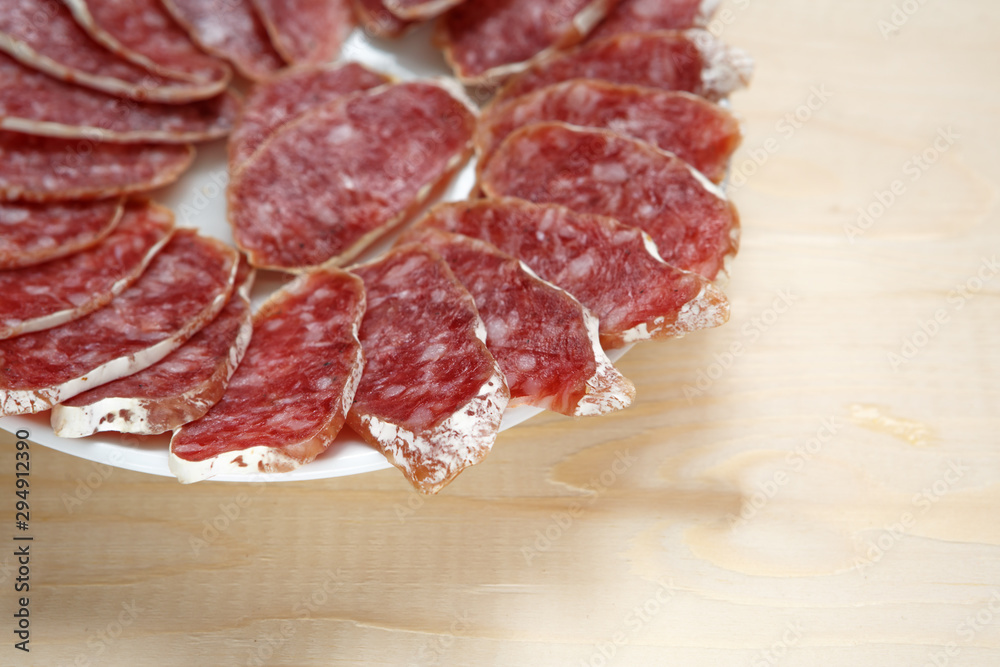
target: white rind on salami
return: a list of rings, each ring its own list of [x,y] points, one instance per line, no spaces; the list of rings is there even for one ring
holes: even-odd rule
[[[28,204],[0,202],[0,270],[18,269],[69,256],[92,247],[108,236],[120,222],[124,208],[124,201],[119,199],[90,202],[56,202],[49,204]]]
[[[690,29],[684,33],[697,47],[701,54],[704,64],[702,75],[702,94],[712,99],[723,99],[733,92],[748,86],[753,75],[754,62],[749,53],[742,49],[725,44],[706,30],[698,29]]]
[[[402,19],[408,21],[424,21],[432,19],[466,0],[423,0],[419,1],[403,0],[384,0],[385,8]]]
[[[370,36],[385,39],[396,39],[414,24],[399,18],[387,9],[382,0],[351,0],[357,18],[364,32]]]
[[[254,7],[263,23],[274,47],[285,61],[293,65],[325,63],[335,59],[348,35],[354,27],[354,17],[349,0],[252,0]]]

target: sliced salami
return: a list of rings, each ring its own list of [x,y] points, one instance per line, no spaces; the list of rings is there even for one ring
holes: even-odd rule
[[[645,143],[604,130],[590,130],[559,123],[539,123],[518,130],[504,140],[482,172],[480,188],[488,196],[511,196],[535,202],[561,204],[580,212],[606,215],[640,228],[650,234],[661,256],[667,263],[714,279],[738,248],[739,218],[735,208],[721,190],[681,159]]]
[[[365,33],[373,37],[391,39],[398,37],[410,27],[413,23],[401,19],[387,9],[382,0],[351,0],[357,18]]]
[[[136,100],[175,103],[204,99],[219,94],[218,86],[207,87],[201,84],[161,77],[117,55],[92,39],[74,19],[69,9],[59,2],[48,0],[8,0],[0,13],[0,49],[25,64],[62,80],[89,87],[114,95],[127,97]]]
[[[0,203],[0,270],[18,269],[65,257],[92,247],[108,236],[120,222],[124,206],[122,200],[105,200],[93,202],[61,202],[45,204]]]
[[[234,66],[239,73],[252,80],[261,80],[283,68],[286,65],[271,43],[264,26],[254,10],[250,0],[161,0],[167,10],[188,33],[192,40],[208,53],[226,60]]]
[[[706,26],[720,4],[720,0],[622,0],[618,6],[601,22],[588,38],[589,42],[618,34],[655,31],[662,30],[678,30]]]
[[[121,223],[106,239],[93,247],[67,257],[36,266],[0,272],[0,339],[52,328],[80,318],[102,307],[136,281],[156,254],[169,241],[174,225],[174,218],[169,210],[149,203],[131,202],[126,207]]]
[[[418,81],[390,85],[354,94],[307,112],[283,127],[247,161],[231,181],[228,191],[230,220],[238,246],[245,250],[256,267],[299,271],[328,262],[340,265],[350,260],[417,210],[421,204],[434,194],[469,157],[476,118],[468,106],[439,84]]]
[[[141,370],[159,361],[181,345],[219,313],[230,295],[237,266],[238,253],[221,242],[199,236],[192,230],[179,230],[138,281],[109,304],[85,317],[56,328],[0,341],[0,416],[41,412],[84,391]]]
[[[476,0],[460,4],[441,18],[435,40],[443,47],[445,57],[459,79],[466,84],[491,83],[526,69],[532,64],[559,50],[574,45],[586,36],[619,0]]]
[[[315,64],[328,62],[336,58],[344,41],[354,27],[354,15],[349,0],[251,0],[262,20],[274,47],[286,62],[294,64]]]
[[[645,141],[682,158],[717,184],[724,178],[729,160],[741,141],[739,122],[728,111],[700,97],[687,93],[640,87],[618,85],[596,80],[572,80],[544,88],[493,107],[483,115],[477,131],[476,143],[480,166],[485,165],[492,153],[504,138],[517,129],[536,122],[559,121],[574,125],[608,129],[620,134]]]
[[[555,54],[507,82],[497,95],[495,101],[508,100],[558,82],[579,78],[598,79],[616,83],[690,92],[712,100],[717,100],[748,84],[752,71],[752,61],[744,51],[724,45],[705,30],[688,30],[622,34],[584,44],[564,53]]]
[[[466,0],[385,0],[385,7],[396,16],[408,21],[420,21],[429,20],[460,4]]]
[[[54,407],[51,416],[51,425],[56,435],[62,437],[85,437],[101,431],[154,435],[163,433],[200,418],[221,398],[250,341],[252,332],[250,294],[255,274],[246,262],[241,262],[235,281],[235,290],[221,313],[183,345],[159,362],[140,372],[114,381],[78,395]]]
[[[230,167],[233,172],[249,158],[252,153],[278,129],[308,110],[333,101],[351,93],[376,87],[388,83],[389,77],[357,63],[346,63],[290,68],[255,86],[246,101],[237,126],[231,134],[228,146]]]
[[[597,318],[567,292],[539,278],[518,260],[487,242],[425,226],[406,236],[407,240],[422,243],[439,253],[473,297],[486,329],[486,345],[503,372],[510,391],[509,407],[526,404],[573,416],[598,415],[629,407],[635,395],[635,387],[616,370],[601,347]]]
[[[364,289],[358,278],[338,269],[324,269],[302,276],[271,297],[253,317],[254,333],[246,353],[223,396],[204,417],[175,430],[170,447],[169,469],[184,483],[194,482],[224,473],[286,472],[310,461],[327,449],[342,427],[365,364],[357,334],[365,309]]]
[[[365,371],[347,419],[352,429],[386,456],[421,493],[435,494],[467,467],[483,460],[493,446],[509,395],[501,370],[485,345],[486,332],[472,298],[437,254],[415,244],[397,248],[374,262],[351,269],[364,280],[369,306],[359,335],[366,359]]]
[[[482,239],[524,262],[538,275],[572,294],[598,317],[602,344],[607,350],[640,340],[676,337],[701,329],[719,326],[729,319],[729,304],[722,292],[703,277],[668,265],[656,254],[655,245],[641,231],[610,218],[578,213],[560,206],[533,204],[519,199],[499,199],[442,204],[434,207],[414,229],[431,227]]]
[[[123,58],[160,76],[200,84],[206,97],[216,95],[224,91],[232,77],[232,71],[225,63],[202,52],[167,12],[159,0],[63,0],[79,24],[94,40]]]
[[[97,199],[150,190],[172,183],[189,167],[194,157],[194,147],[183,144],[140,144],[130,145],[34,136],[0,130],[0,201],[45,201],[75,199]]]
[[[0,52],[0,128],[36,135],[71,138],[82,138],[105,142],[156,142],[185,143],[209,140],[225,136],[231,131],[240,108],[239,100],[229,92],[210,99],[181,105],[136,102],[61,81],[25,66]]]

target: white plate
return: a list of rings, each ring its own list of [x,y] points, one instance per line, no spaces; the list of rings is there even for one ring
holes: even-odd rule
[[[155,475],[173,476],[168,467],[168,436],[138,436],[104,433],[81,439],[66,439],[55,436],[49,424],[49,413],[0,418],[0,429],[13,433],[26,429],[31,441],[74,456],[117,467]],[[197,227],[203,232],[232,244],[233,238],[226,219],[225,188],[228,180],[225,141],[199,146],[198,156],[192,168],[174,185],[153,194],[153,198],[169,206],[176,213],[178,225]],[[430,26],[423,26],[395,43],[371,39],[357,29],[344,46],[343,59],[357,61],[402,79],[448,76],[449,71],[439,52],[429,44]],[[364,443],[346,427],[333,445],[313,462],[291,472],[265,475],[219,475],[211,480],[229,482],[266,481],[283,482],[339,477],[384,469],[391,466],[382,454]],[[466,199],[474,183],[474,164],[470,164],[458,174],[442,196],[445,201]],[[253,293],[254,304],[258,304],[287,279],[282,274],[261,272]],[[500,430],[515,426],[542,411],[536,408],[520,407],[506,411]],[[615,361],[622,353],[622,349],[609,356]]]

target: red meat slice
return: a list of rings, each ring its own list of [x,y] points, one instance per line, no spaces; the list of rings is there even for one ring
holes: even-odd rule
[[[221,399],[200,419],[175,430],[170,447],[169,469],[185,484],[225,473],[286,472],[310,461],[327,449],[342,427],[365,364],[357,334],[365,308],[365,295],[361,280],[339,269],[325,269],[304,275],[275,294],[254,314],[251,343]]]
[[[169,240],[174,228],[173,214],[167,209],[147,203],[132,202],[127,205],[121,223],[106,239],[93,247],[70,256],[35,266],[0,272],[0,339],[52,328],[80,318],[104,306],[138,279],[153,258]]]
[[[72,199],[97,199],[150,190],[172,183],[189,167],[194,157],[194,147],[183,144],[140,144],[130,145],[34,136],[0,130],[0,201],[31,201],[35,202]]]
[[[204,415],[222,396],[233,373],[243,357],[252,335],[250,293],[255,273],[246,262],[241,261],[235,282],[234,292],[220,314],[183,345],[161,361],[140,372],[106,384],[78,395],[54,407],[51,416],[52,429],[59,437],[84,437],[102,431],[155,435],[177,428]]]
[[[736,209],[716,186],[682,160],[643,142],[623,137],[608,131],[577,128],[560,123],[540,123],[517,130],[502,143],[482,173],[480,188],[488,197],[508,196],[539,202],[560,204],[581,212],[609,216],[650,233],[662,259],[676,267],[696,272],[711,280],[723,269],[727,259],[736,253],[738,245],[739,222]]]
[[[438,255],[417,245],[398,247],[377,261],[351,269],[364,280],[369,306],[359,334],[366,358],[366,368],[347,422],[367,443],[378,448],[422,493],[435,494],[467,467],[481,461],[490,452],[510,395],[501,371],[484,344],[486,333],[473,300]]]
[[[385,0],[385,5],[388,10],[397,16],[408,21],[420,21],[432,19],[440,15],[449,9],[465,1],[466,0]]]
[[[122,200],[105,200],[93,202],[62,202],[43,204],[0,203],[0,270],[17,269],[69,256],[94,246],[109,235],[117,226],[122,216],[123,204]]]
[[[89,389],[139,371],[159,361],[182,344],[215,317],[226,303],[232,290],[238,257],[234,250],[217,240],[200,237],[192,230],[179,230],[138,281],[104,308],[57,328],[0,341],[0,416],[40,412]]]
[[[423,227],[407,235],[406,239],[421,243],[439,253],[473,297],[486,329],[486,345],[503,372],[511,394],[510,407],[526,404],[573,416],[597,415],[627,408],[636,394],[634,386],[615,369],[601,347],[596,317],[565,291],[540,279],[518,260],[486,242],[465,236]]]
[[[414,229],[431,227],[482,239],[524,262],[542,278],[569,292],[598,317],[602,344],[609,350],[640,340],[676,337],[701,329],[719,326],[729,319],[729,304],[723,293],[701,276],[665,264],[655,252],[655,247],[641,231],[610,218],[577,213],[561,206],[534,204],[515,198],[442,204],[433,208]]]
[[[413,24],[401,19],[387,9],[382,0],[351,0],[355,14],[365,33],[373,37],[392,39],[399,36]]]
[[[265,26],[274,47],[284,60],[293,64],[316,64],[330,61],[336,58],[344,41],[354,27],[354,17],[349,0],[251,0]]]
[[[647,32],[661,30],[677,30],[705,26],[719,6],[719,0],[623,0],[591,34],[587,40],[592,41],[623,33]]]
[[[480,170],[504,138],[521,127],[543,121],[559,121],[578,126],[609,129],[619,134],[642,140],[673,153],[698,169],[711,180],[718,183],[724,178],[729,160],[741,141],[740,124],[729,112],[703,98],[687,93],[640,87],[618,85],[596,80],[571,80],[544,88],[493,107],[483,115],[477,131],[476,143],[479,156]]]
[[[229,215],[237,244],[247,252],[254,266],[297,271],[329,262],[342,265],[411,215],[463,165],[470,153],[476,116],[465,104],[440,85],[423,81],[390,85],[352,95],[302,114],[297,120],[282,127],[238,172],[228,187]]]

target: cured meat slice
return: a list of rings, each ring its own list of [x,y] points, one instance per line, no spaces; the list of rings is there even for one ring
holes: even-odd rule
[[[16,269],[31,266],[77,253],[95,245],[108,236],[115,228],[122,216],[123,204],[122,200],[105,200],[93,202],[65,202],[45,204],[0,203],[0,270]]]
[[[401,19],[387,9],[382,0],[351,0],[357,18],[366,34],[374,37],[391,39],[399,36],[413,24]]]
[[[123,58],[160,76],[203,85],[205,97],[218,94],[225,90],[232,76],[232,71],[225,63],[202,52],[167,12],[159,0],[63,0],[79,24],[94,40]]]
[[[208,53],[228,61],[243,75],[252,80],[262,80],[285,66],[284,62],[271,44],[265,28],[253,8],[250,0],[161,0],[166,9],[187,31],[192,40]]]
[[[279,128],[308,110],[333,101],[347,94],[380,86],[390,82],[389,76],[373,71],[356,62],[337,65],[304,66],[288,69],[257,85],[247,99],[240,119],[229,140],[229,160],[233,171],[247,160],[253,152]]]
[[[344,264],[413,213],[428,197],[432,196],[469,157],[476,117],[469,107],[440,85],[427,82],[407,82],[361,92],[304,113],[297,120],[284,126],[248,160],[231,181],[228,191],[229,217],[237,244],[246,251],[255,267],[300,270],[325,263]]]
[[[115,97],[95,90],[63,82],[25,66],[0,52],[0,128],[38,135],[116,142],[132,142],[153,141],[179,143],[208,140],[223,137],[231,131],[240,107],[238,99],[230,93],[224,93],[211,99],[182,105],[143,103]]]
[[[573,416],[595,415],[625,409],[635,396],[635,387],[615,369],[601,347],[596,317],[565,291],[540,279],[518,260],[484,241],[423,226],[405,239],[424,244],[439,253],[473,297],[486,329],[486,344],[504,374],[511,396],[509,407],[526,404]]]
[[[724,178],[729,159],[740,143],[741,135],[738,121],[726,110],[693,94],[640,87],[617,85],[595,80],[572,80],[550,86],[494,107],[483,115],[477,131],[476,143],[481,167],[504,138],[520,127],[543,121],[559,121],[574,125],[608,129],[620,134],[645,141],[682,158],[717,184]]]
[[[112,299],[136,281],[156,254],[168,242],[173,231],[174,219],[170,210],[147,203],[132,202],[127,205],[121,223],[106,239],[93,247],[70,256],[40,265],[0,272],[0,339],[52,328],[80,318],[108,304]]]
[[[243,357],[252,335],[250,295],[255,273],[246,262],[241,261],[232,295],[220,314],[183,345],[159,362],[140,372],[100,386],[54,406],[51,416],[51,426],[58,437],[84,437],[102,431],[155,435],[177,428],[204,415],[222,396],[233,373]]]
[[[385,6],[390,12],[407,21],[420,21],[434,18],[466,0],[385,0]]]
[[[181,144],[143,144],[129,145],[33,136],[0,130],[0,201],[44,201],[74,199],[96,199],[150,190],[172,183],[189,167],[194,157],[193,146]]]
[[[502,143],[482,173],[480,187],[487,196],[511,196],[531,201],[561,204],[580,212],[610,216],[648,232],[666,263],[714,279],[738,248],[739,223],[736,209],[719,189],[681,159],[645,143],[604,130],[588,130],[559,123],[540,123],[517,130]]]
[[[587,39],[592,41],[623,33],[647,32],[661,30],[677,30],[695,27],[704,27],[718,8],[720,0],[622,0],[618,6],[601,22]]]
[[[342,428],[365,364],[357,334],[365,309],[364,289],[359,279],[341,270],[329,268],[304,275],[271,297],[253,317],[254,332],[249,348],[221,399],[200,419],[176,429],[171,441],[169,467],[181,482],[188,483],[225,473],[286,472],[311,461],[327,448]]]
[[[572,294],[598,317],[602,344],[607,350],[640,340],[677,337],[696,330],[718,326],[728,320],[729,304],[722,292],[703,277],[668,265],[656,253],[654,244],[641,231],[610,218],[578,213],[561,206],[533,204],[519,199],[498,199],[442,204],[433,208],[414,229],[435,228],[482,239],[524,262],[541,277]]]
[[[369,306],[359,334],[366,360],[366,369],[346,421],[368,443],[379,449],[421,493],[434,494],[454,479],[463,469],[484,459],[492,447],[510,394],[500,369],[485,345],[486,332],[473,300],[438,255],[415,244],[396,249],[374,262],[351,269],[364,280]]]
[[[354,19],[349,0],[251,0],[266,28],[274,47],[284,60],[293,64],[315,64],[331,61],[337,56],[343,43],[354,26]]]
[[[220,312],[231,292],[239,256],[234,250],[217,240],[200,237],[192,230],[179,230],[135,284],[114,299],[108,306],[60,327],[0,341],[0,416],[41,412],[84,391],[141,370],[159,361],[182,344]]]
[[[489,83],[523,70],[535,62],[556,51],[577,44],[602,19],[618,0],[475,0],[458,5],[441,19],[435,39],[443,48],[445,57],[459,79],[466,84]]]
[[[201,84],[164,78],[128,61],[94,41],[78,24],[69,10],[62,3],[50,0],[5,0],[0,15],[0,49],[25,64],[62,80],[137,100],[176,103],[202,99],[218,94],[218,86],[207,87]]]
[[[606,39],[584,44],[564,53],[555,54],[507,82],[497,95],[495,101],[510,99],[558,82],[580,78],[605,80],[609,82],[691,92],[711,100],[717,100],[746,85],[752,73],[752,59],[741,50],[726,46],[704,30],[689,30],[621,34]]]

